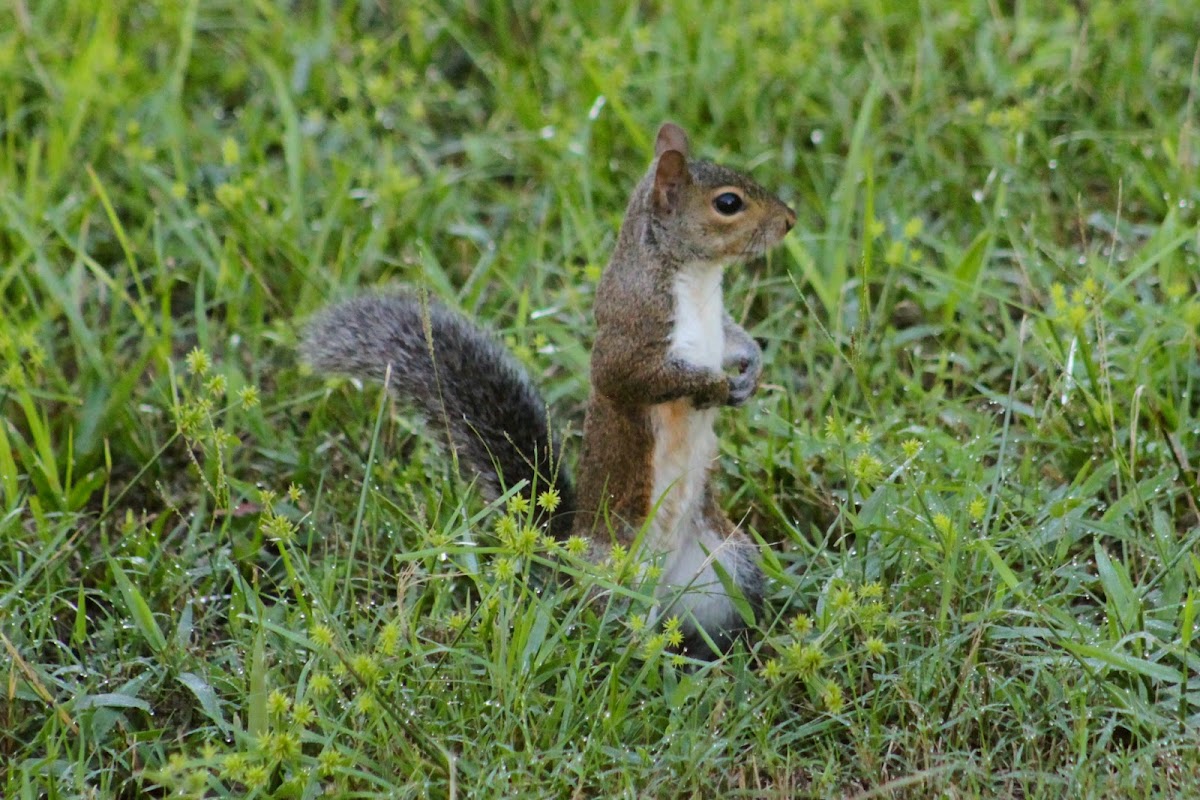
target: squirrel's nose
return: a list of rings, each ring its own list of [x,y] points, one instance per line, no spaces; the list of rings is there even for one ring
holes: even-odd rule
[[[797,217],[795,211],[790,208],[785,209],[787,212],[785,220],[785,233],[790,231],[795,225]]]

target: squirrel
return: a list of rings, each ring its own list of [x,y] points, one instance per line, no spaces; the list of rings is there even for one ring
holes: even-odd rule
[[[748,624],[726,586],[729,582],[755,610],[761,602],[764,581],[755,544],[721,511],[708,475],[718,452],[714,424],[719,407],[744,405],[757,388],[762,369],[762,349],[722,306],[723,267],[734,260],[760,255],[781,241],[796,222],[796,212],[747,176],[720,165],[690,158],[688,136],[669,121],[658,130],[653,162],[631,196],[611,259],[600,277],[594,304],[596,334],[590,362],[591,390],[586,410],[577,486],[562,461],[562,442],[549,431],[546,405],[523,366],[490,335],[460,315],[411,291],[353,298],[319,312],[308,325],[301,340],[301,356],[315,371],[381,380],[444,432],[464,474],[476,480],[490,501],[504,488],[527,480],[529,491],[555,488],[560,502],[544,522],[552,536],[586,536],[593,558],[602,558],[614,542],[638,550],[645,564],[658,566],[654,617],[679,616],[687,653],[707,659],[726,649]]]

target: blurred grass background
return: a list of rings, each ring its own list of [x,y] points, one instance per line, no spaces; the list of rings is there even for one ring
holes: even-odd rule
[[[7,797],[208,796],[650,796],[1043,797],[1186,796],[1200,791],[1200,655],[1194,642],[1200,485],[1200,270],[1199,7],[1190,3],[873,2],[608,4],[104,3],[13,0],[0,8],[0,416],[0,793]],[[301,374],[293,357],[298,323],[327,301],[373,285],[419,284],[496,330],[533,369],[563,427],[578,433],[586,392],[592,291],[662,119],[683,124],[700,154],[750,172],[799,211],[798,228],[770,259],[728,270],[727,306],[765,344],[767,385],[746,410],[721,416],[724,507],[764,544],[773,597],[753,646],[711,666],[680,665],[635,607],[588,607],[581,586],[552,588],[534,566],[563,560],[502,535],[413,419],[380,395]]]

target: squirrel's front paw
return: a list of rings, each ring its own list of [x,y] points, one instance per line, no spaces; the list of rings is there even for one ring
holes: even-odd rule
[[[728,377],[729,392],[726,404],[735,407],[740,406],[747,402],[757,387],[757,377],[749,372],[742,372],[734,376]]]
[[[757,388],[762,371],[761,351],[756,347],[754,351],[746,351],[726,360],[725,367],[735,369],[736,373],[728,378],[729,392],[727,404],[734,407],[742,405],[752,396]]]

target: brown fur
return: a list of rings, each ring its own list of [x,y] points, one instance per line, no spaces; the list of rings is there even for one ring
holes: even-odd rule
[[[675,311],[671,284],[677,271],[688,263],[756,255],[783,236],[795,222],[795,213],[749,178],[719,165],[688,160],[688,138],[678,126],[666,123],[658,135],[655,161],[631,197],[614,253],[599,283],[594,308],[597,330],[591,361],[592,392],[588,404],[579,474],[579,512],[575,532],[599,536],[606,517],[613,522],[617,540],[627,544],[652,510],[650,458],[655,444],[649,410],[655,405],[671,403],[672,415],[681,418],[688,410],[727,404],[731,385],[725,373],[683,363],[668,354]],[[719,218],[710,206],[714,190],[730,187],[740,190],[750,208],[733,222]],[[747,333],[726,316],[726,341],[758,349]],[[713,502],[721,531],[733,528]],[[680,426],[671,425],[672,436],[681,435]]]

